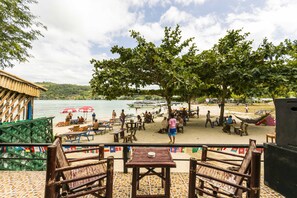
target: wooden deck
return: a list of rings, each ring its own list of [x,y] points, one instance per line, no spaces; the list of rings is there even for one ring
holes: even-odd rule
[[[20,198],[21,197],[39,198],[44,197],[44,193],[45,171],[0,171],[0,197]],[[114,179],[113,198],[128,198],[130,197],[132,177],[130,173],[127,174],[119,172],[115,172]],[[171,198],[186,198],[188,190],[188,173],[173,172],[171,175]],[[150,194],[154,194],[158,193],[162,190],[161,186],[160,179],[155,176],[150,176],[144,178],[141,182],[141,189],[136,193],[145,195]],[[282,196],[263,184],[263,175],[261,178],[261,197],[268,198],[277,198]],[[85,196],[88,197],[93,197],[91,196]]]

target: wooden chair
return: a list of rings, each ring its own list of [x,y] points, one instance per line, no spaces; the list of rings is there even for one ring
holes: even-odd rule
[[[239,131],[239,135],[242,136],[243,134],[248,135],[248,133],[247,129],[249,125],[247,123],[241,122],[240,128]]]
[[[229,196],[230,197],[242,197],[242,192],[247,192],[247,196],[252,198],[256,197],[260,197],[260,167],[261,153],[256,150],[256,140],[250,140],[249,148],[245,156],[213,150],[209,150],[207,146],[203,146],[201,161],[202,162],[198,162],[195,158],[191,158],[190,163],[189,188],[188,197],[193,198],[197,197],[196,191],[198,191],[199,195],[203,197],[203,193],[215,197]],[[208,156],[208,152],[216,153],[223,157],[226,155],[243,159],[241,164],[236,163],[227,161],[222,159],[218,159]],[[196,186],[196,181],[197,177],[200,183]],[[217,164],[209,163],[208,160],[211,160]],[[232,165],[232,168],[227,168],[228,165]],[[218,164],[226,166],[224,167],[218,165]]]
[[[131,131],[125,136],[124,137],[123,143],[128,143],[129,142],[133,143],[133,140],[137,141],[136,134],[137,129],[135,128],[129,130]]]
[[[277,133],[267,133],[266,136],[266,141],[268,144],[269,141],[269,137],[271,141],[273,144],[275,142],[276,134]]]
[[[77,197],[85,195],[90,194],[96,197],[112,198],[113,180],[113,168],[114,164],[113,157],[108,157],[107,160],[103,160],[104,156],[104,146],[100,146],[96,148],[91,148],[64,152],[62,147],[60,138],[58,138],[48,147],[47,164],[46,178],[45,193],[45,198],[70,197]],[[76,159],[69,160],[66,156],[66,154],[79,152],[83,152],[93,150],[99,150],[99,156],[91,157],[87,157]]]

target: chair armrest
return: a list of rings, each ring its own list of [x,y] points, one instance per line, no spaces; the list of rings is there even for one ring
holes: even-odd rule
[[[73,165],[65,167],[60,168],[56,168],[56,171],[59,172],[72,170],[80,168],[82,168],[90,166],[98,165],[102,164],[107,163],[107,160],[101,160],[97,162],[94,162],[82,164]]]
[[[197,160],[197,165],[206,167],[216,169],[214,170],[218,170],[228,173],[233,174],[237,176],[243,176],[241,177],[251,178],[251,176],[249,175],[240,173],[236,171],[233,171],[219,167],[215,166],[214,165],[201,162],[198,162]]]

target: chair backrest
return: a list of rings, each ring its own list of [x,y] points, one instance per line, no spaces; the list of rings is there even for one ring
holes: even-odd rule
[[[75,125],[75,127],[74,125],[72,131],[75,132],[79,131],[80,130],[80,126],[79,125]]]
[[[70,164],[63,150],[60,138],[56,138],[56,139],[53,143],[54,146],[56,146],[56,167],[59,168],[70,166]],[[64,171],[63,174],[62,174],[64,178],[70,178],[71,176],[71,175],[70,171]]]
[[[252,157],[252,153],[256,148],[256,140],[250,140],[249,144],[249,148],[244,158],[238,171],[238,172],[243,174],[247,173],[250,168]],[[236,176],[236,183],[240,184],[242,182],[243,178],[238,176],[237,178]]]

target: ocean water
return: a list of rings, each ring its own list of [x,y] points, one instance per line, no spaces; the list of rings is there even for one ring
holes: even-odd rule
[[[112,110],[115,110],[117,114],[117,117],[119,117],[122,109],[124,109],[126,114],[132,114],[137,115],[142,113],[146,111],[156,111],[159,109],[152,109],[154,108],[146,109],[140,109],[130,108],[127,104],[135,102],[132,100],[76,100],[34,100],[34,118],[45,117],[50,117],[54,116],[55,117],[53,121],[55,123],[62,121],[65,121],[67,114],[61,112],[65,108],[70,107],[77,108],[77,109],[83,106],[92,106],[96,114],[96,118],[100,120],[108,120],[111,118]],[[81,112],[73,113],[73,117],[82,116],[87,118],[87,120],[92,120],[91,113],[86,114]]]

